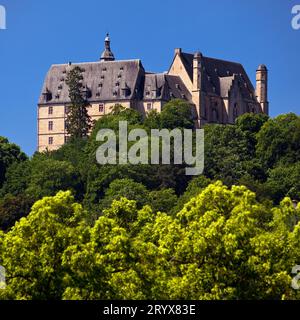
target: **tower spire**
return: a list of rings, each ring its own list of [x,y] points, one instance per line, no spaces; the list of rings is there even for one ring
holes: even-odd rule
[[[115,60],[114,55],[111,50],[110,47],[110,38],[108,32],[107,34],[104,41],[105,49],[102,54],[100,60],[103,61],[111,61]]]

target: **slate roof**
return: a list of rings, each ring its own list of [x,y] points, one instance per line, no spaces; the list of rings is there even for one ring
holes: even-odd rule
[[[68,94],[69,94],[68,87],[65,82],[68,70],[73,66],[79,66],[83,71],[83,79],[82,84],[86,89],[89,92],[88,101],[100,101],[129,100],[134,98],[140,94],[139,88],[141,80],[141,76],[144,72],[144,70],[140,60],[120,60],[118,61],[103,61],[88,63],[80,63],[69,65],[70,64],[52,65],[46,76],[41,95],[39,99],[39,104],[60,103],[66,103],[70,102]],[[45,97],[48,91],[48,102]]]
[[[185,86],[180,77],[168,75],[163,73],[155,74],[145,72],[140,60],[125,60],[123,61],[103,61],[91,63],[68,64],[56,65],[52,65],[47,74],[39,101],[39,104],[63,104],[70,103],[68,87],[65,82],[68,70],[75,66],[79,66],[83,71],[83,76],[82,87],[86,94],[87,100],[91,102],[104,101],[117,101],[137,99],[154,100],[162,100],[167,101],[173,98],[179,98],[191,101],[191,95]]]
[[[143,97],[144,100],[153,100],[158,99],[166,101],[177,98],[186,100],[191,102],[191,95],[179,76],[168,75],[164,73],[154,74],[147,73],[145,76],[144,88]]]
[[[214,94],[221,96],[227,96],[224,92],[225,88],[229,86],[228,81],[233,80],[233,76],[235,75],[240,87],[242,95],[245,99],[254,100],[255,95],[253,86],[244,69],[242,65],[239,63],[228,61],[202,56],[202,65],[203,75],[202,90],[207,93]],[[182,52],[181,55],[182,61],[189,76],[192,81],[193,79],[193,59],[194,55],[192,54]]]

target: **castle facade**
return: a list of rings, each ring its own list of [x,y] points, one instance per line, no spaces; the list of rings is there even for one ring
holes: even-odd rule
[[[207,123],[233,124],[238,116],[245,113],[269,113],[269,108],[267,86],[268,71],[265,65],[260,65],[256,71],[256,90],[253,86],[246,72],[241,64],[203,56],[199,51],[193,54],[184,52],[179,48],[175,49],[174,58],[167,73],[151,73],[144,70],[141,60],[116,60],[110,48],[110,39],[108,34],[105,39],[105,48],[98,62],[52,65],[46,76],[38,104],[38,151],[55,150],[64,144],[68,138],[66,127],[66,118],[70,102],[68,88],[65,82],[68,71],[74,66],[79,66],[82,70],[83,79],[82,84],[82,91],[89,104],[88,111],[93,121],[110,112],[114,104],[120,104],[125,107],[137,110],[144,115],[151,110],[161,111],[165,103],[173,99],[180,99],[185,100],[191,105],[195,119],[196,127],[202,127]]]

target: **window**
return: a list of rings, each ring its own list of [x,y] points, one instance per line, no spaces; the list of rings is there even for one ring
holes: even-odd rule
[[[67,142],[71,139],[70,138],[69,136],[65,136],[64,139],[65,143],[69,143]]]
[[[69,129],[68,128],[67,122],[66,120],[64,124],[65,130]]]
[[[48,109],[48,114],[51,115],[53,114],[53,108],[51,105]]]
[[[53,144],[53,137],[49,137],[48,140],[48,144],[51,145]]]
[[[238,107],[237,103],[234,104],[233,113],[233,121],[235,121],[238,116]]]
[[[104,104],[99,104],[99,112],[102,113],[104,112]]]
[[[48,124],[48,130],[51,131],[53,130],[53,121],[49,121]]]
[[[65,114],[68,114],[69,112],[69,107],[67,106],[65,106]]]
[[[214,122],[214,123],[218,122],[218,113],[217,109],[214,108],[212,111],[212,122]]]
[[[147,103],[147,111],[150,111],[152,108],[152,103]]]

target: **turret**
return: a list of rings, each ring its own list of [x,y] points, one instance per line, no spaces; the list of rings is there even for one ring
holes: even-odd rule
[[[110,38],[108,32],[105,38],[104,45],[105,43],[105,49],[102,54],[100,60],[103,61],[114,61],[115,59],[113,54],[110,48]]]
[[[202,67],[202,55],[201,53],[197,51],[194,55],[193,60],[193,73],[192,94],[192,99],[194,103],[196,106],[198,117],[198,119],[201,119],[201,95]]]
[[[256,93],[257,99],[261,106],[264,113],[268,115],[269,113],[268,91],[268,71],[265,65],[259,65],[257,70],[256,73]]]

